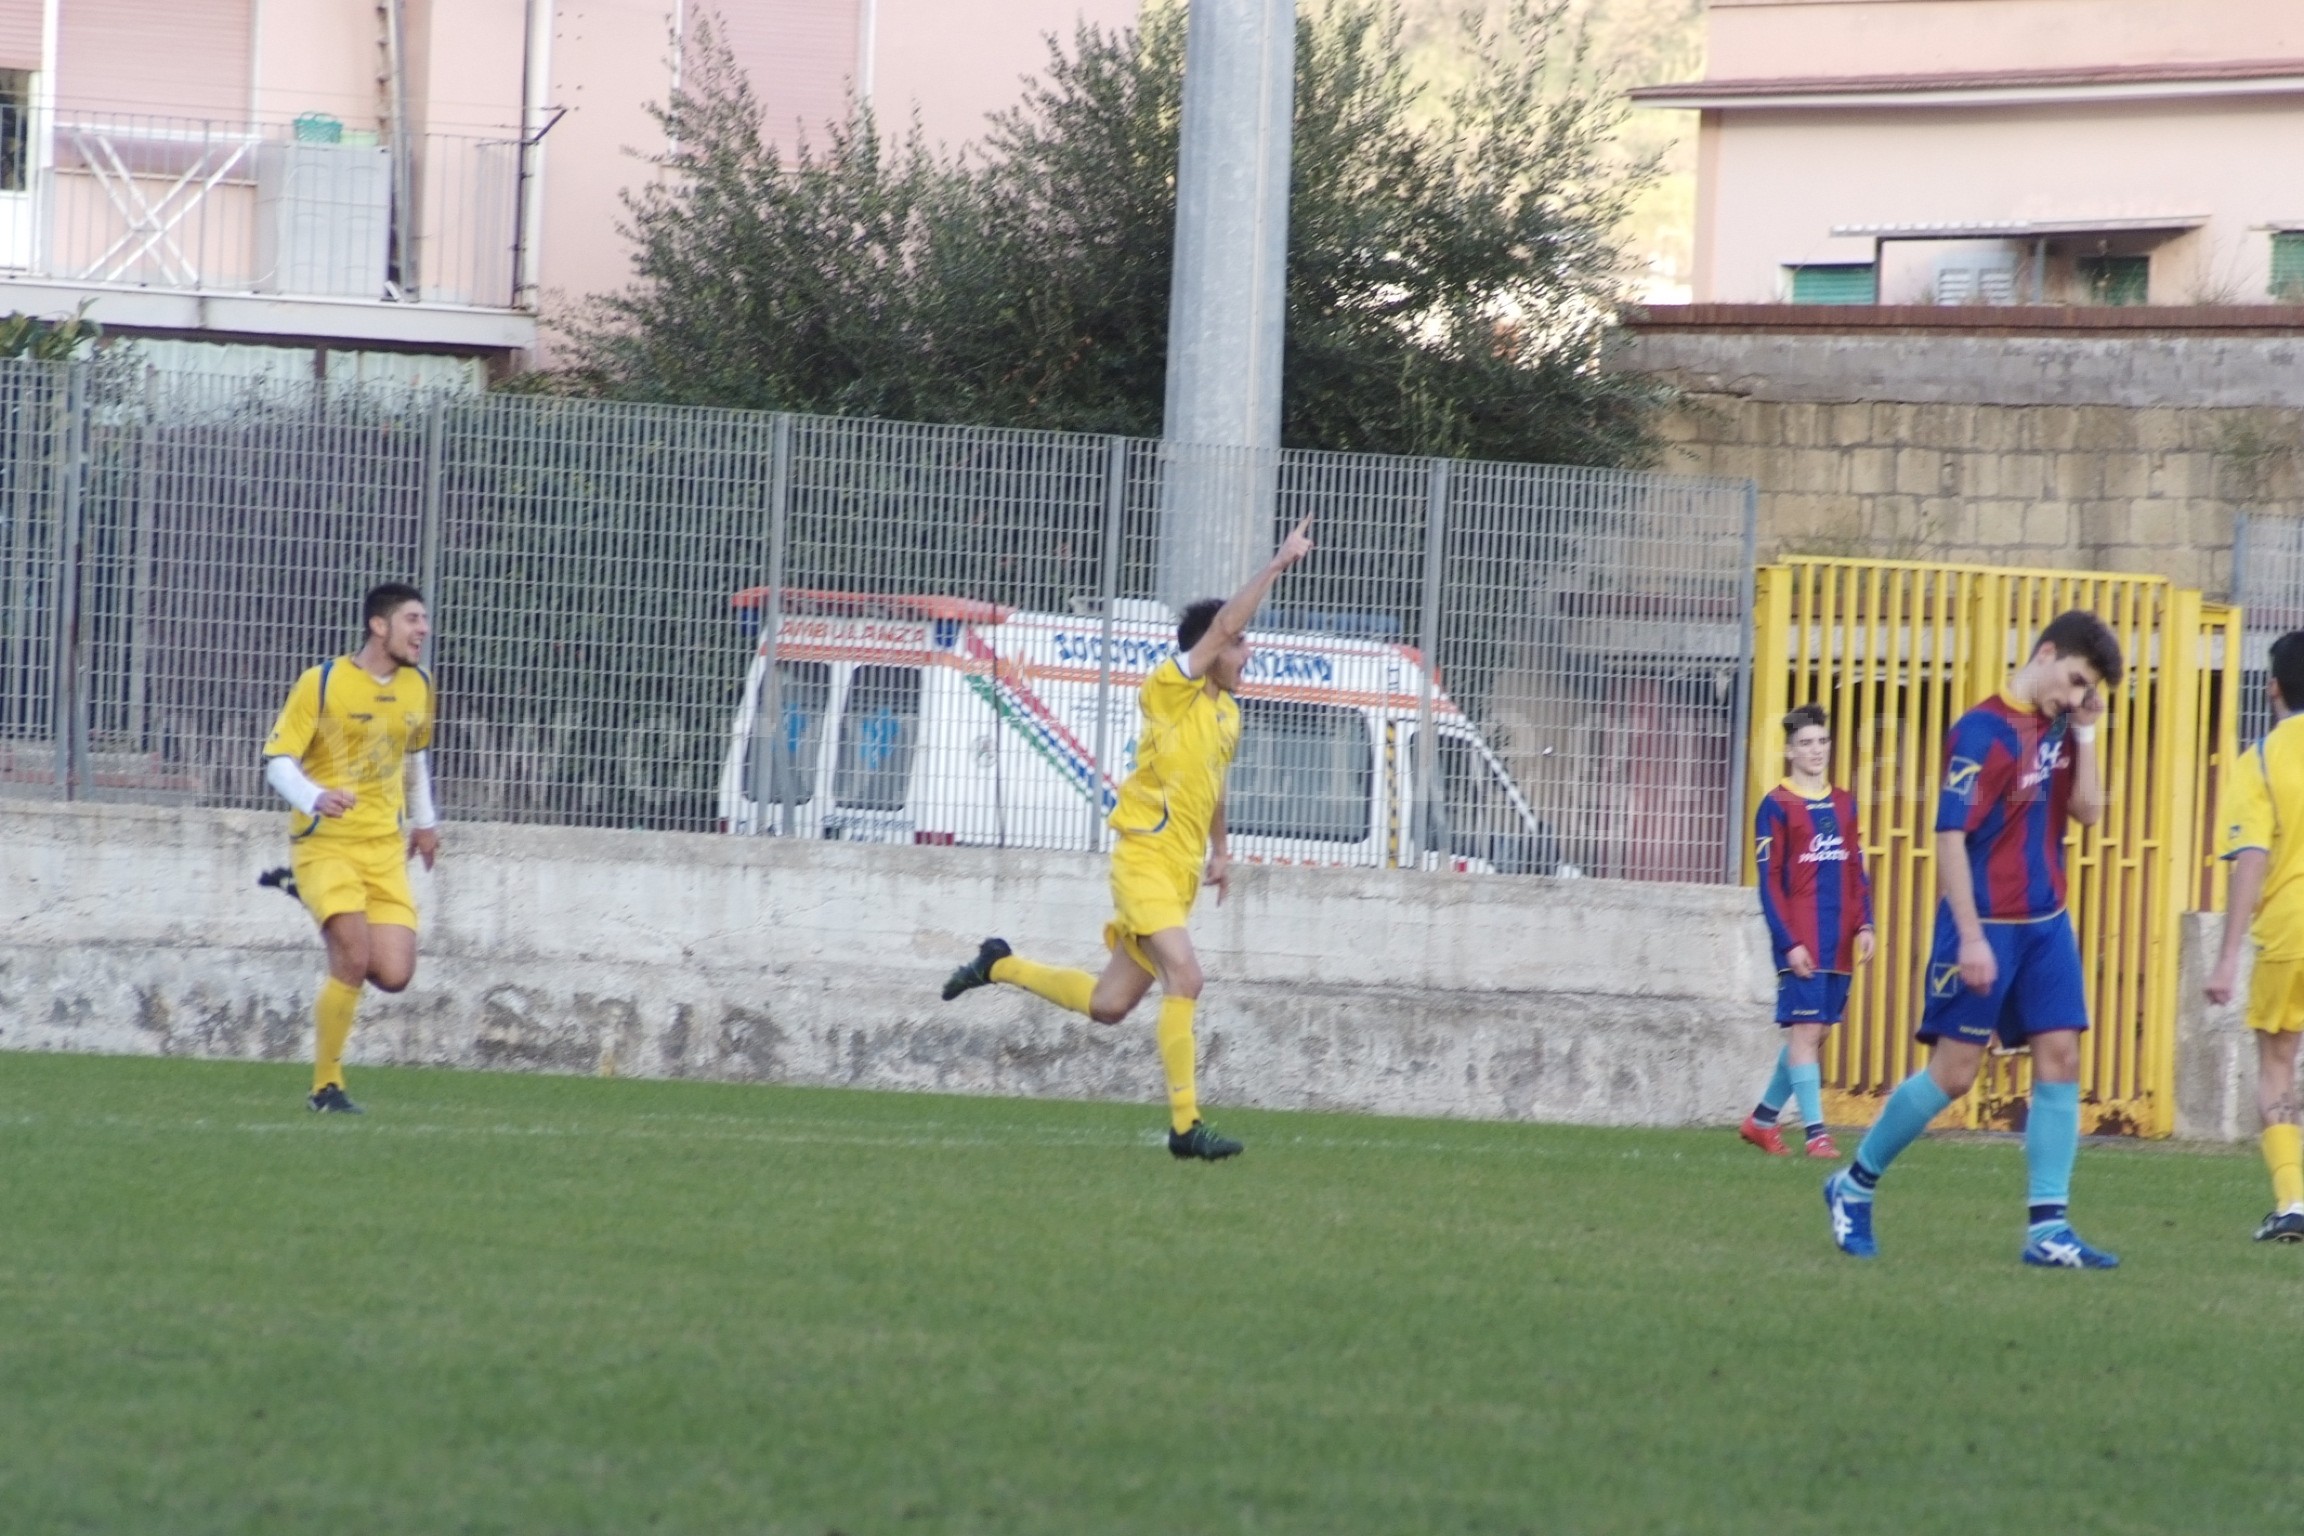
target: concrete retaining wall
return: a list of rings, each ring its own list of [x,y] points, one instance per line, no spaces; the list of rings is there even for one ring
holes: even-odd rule
[[[1102,861],[1081,856],[462,824],[450,827],[439,875],[419,878],[424,958],[407,994],[366,1001],[349,1061],[634,1074],[1158,1102],[1160,1078],[1147,1009],[1127,1025],[1104,1029],[1004,988],[941,1004],[935,988],[988,931],[1052,962],[1100,965],[1096,934],[1108,911]],[[1765,936],[1747,891],[1712,887],[1248,868],[1224,907],[1204,906],[1195,925],[1211,984],[1202,1009],[1203,1098],[1210,1104],[1620,1124],[1723,1123],[1742,1114],[1775,1048]],[[304,1060],[321,952],[300,907],[251,883],[259,869],[285,860],[284,818],[247,813],[17,802],[0,805],[0,1048]]]
[[[1130,1024],[1103,1029],[1004,988],[941,1004],[935,988],[987,931],[1055,963],[1100,964],[1095,935],[1108,909],[1101,862],[1087,857],[456,824],[438,876],[416,875],[426,916],[419,976],[402,997],[368,996],[349,1060],[1157,1102],[1161,1086],[1147,1006]],[[1246,868],[1224,907],[1203,906],[1196,926],[1211,984],[1202,1011],[1204,1099],[1222,1105],[1636,1125],[1726,1124],[1745,1110],[1776,1046],[1765,935],[1745,890],[1676,885]],[[245,813],[0,801],[0,1048],[304,1061],[321,953],[301,907],[251,882],[285,855],[281,818]],[[2222,918],[2187,918],[2178,1037],[2177,1134],[2216,1141],[2254,1137],[2254,1052],[2236,1007],[2209,1009],[2199,994]]]

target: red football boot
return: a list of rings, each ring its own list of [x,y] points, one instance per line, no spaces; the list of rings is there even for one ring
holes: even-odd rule
[[[1789,1148],[1785,1145],[1780,1127],[1775,1124],[1762,1125],[1753,1117],[1748,1115],[1738,1130],[1741,1139],[1757,1147],[1770,1156],[1790,1156]]]
[[[1805,1148],[1806,1156],[1812,1159],[1837,1160],[1840,1155],[1832,1138],[1828,1133],[1821,1133],[1807,1140]]]

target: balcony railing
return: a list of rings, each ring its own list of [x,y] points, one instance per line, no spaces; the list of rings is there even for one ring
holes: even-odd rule
[[[395,167],[392,146],[321,119],[259,126],[170,117],[60,114],[51,124],[34,120],[20,154],[1,158],[0,193],[0,277],[20,275],[93,286],[382,302],[416,302],[499,310],[519,309],[516,201],[520,194],[518,141],[432,134],[411,137],[406,167]]]

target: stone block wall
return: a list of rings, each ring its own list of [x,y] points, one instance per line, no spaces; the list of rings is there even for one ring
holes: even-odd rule
[[[2103,335],[2067,327],[2029,336],[2007,312],[1929,311],[1875,310],[1818,319],[1787,306],[1697,306],[1688,314],[1635,322],[1617,352],[1618,365],[1655,373],[1687,391],[1686,405],[1665,423],[1668,470],[1753,478],[1759,488],[1759,558],[1812,554],[2158,573],[2218,597],[2232,591],[2234,526],[2240,512],[2304,518],[2304,341],[2290,333],[2229,329],[2170,334],[2127,323]]]

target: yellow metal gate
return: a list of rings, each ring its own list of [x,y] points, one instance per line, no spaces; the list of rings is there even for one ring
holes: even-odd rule
[[[2129,670],[2112,698],[2100,741],[2109,808],[2099,827],[2073,830],[2067,845],[2070,901],[2087,975],[2093,1027],[2083,1051],[2084,1128],[2097,1132],[2165,1136],[2172,1128],[2180,914],[2221,904],[2223,871],[2212,852],[2213,791],[2233,750],[2239,702],[2240,611],[2154,577],[1878,561],[1796,559],[1758,570],[1754,693],[1749,750],[1747,828],[1761,796],[1784,776],[1780,717],[1797,703],[1820,702],[1832,712],[1835,780],[1856,796],[1873,889],[1878,954],[1856,981],[1847,1022],[1826,1045],[1827,1115],[1836,1123],[1868,1123],[1878,1099],[1920,1064],[1915,1029],[1937,898],[1932,828],[1945,733],[1954,718],[1998,689],[2052,616],[2075,606],[2098,612],[2120,638]],[[2028,1088],[2028,1059],[1997,1058],[1947,1123],[1994,1127],[2019,1123]],[[1757,878],[1748,837],[1744,879]]]

